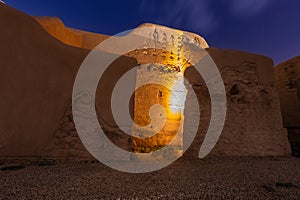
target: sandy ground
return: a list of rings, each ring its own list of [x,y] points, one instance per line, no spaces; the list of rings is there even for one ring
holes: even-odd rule
[[[132,174],[116,171],[94,161],[80,161],[76,162],[56,161],[45,161],[30,163],[3,162],[2,160],[0,174],[0,199],[300,199],[300,158],[274,157],[272,158],[219,158],[199,160],[193,160],[181,159],[166,168],[155,172],[143,174]]]

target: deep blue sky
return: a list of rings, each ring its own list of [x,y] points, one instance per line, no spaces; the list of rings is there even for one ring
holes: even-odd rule
[[[300,0],[156,0],[130,0],[126,1],[116,0],[101,1],[99,0],[72,0],[3,0],[9,5],[30,15],[45,16],[56,16],[62,19],[67,26],[94,32],[112,35],[135,27],[145,22],[151,22],[197,33],[205,38],[210,46],[222,48],[235,49],[265,55],[274,59],[275,63],[279,63],[300,54]]]

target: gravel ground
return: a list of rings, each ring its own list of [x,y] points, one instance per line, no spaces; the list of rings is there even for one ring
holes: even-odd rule
[[[132,174],[120,172],[109,168],[97,162],[92,161],[66,162],[45,162],[26,164],[11,162],[2,162],[0,173],[0,199],[265,199],[300,199],[300,159],[291,157],[275,157],[271,158],[219,158],[199,160],[195,160],[181,159],[169,166],[159,171],[143,174]]]

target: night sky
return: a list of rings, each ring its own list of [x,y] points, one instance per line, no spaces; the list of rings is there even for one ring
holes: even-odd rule
[[[231,49],[235,49],[265,55],[274,59],[275,63],[279,63],[296,56],[300,54],[300,0],[158,0],[130,0],[126,1],[116,0],[103,1],[97,0],[72,0],[3,0],[9,5],[28,14],[38,16],[57,16],[69,27],[100,33],[113,35],[126,30],[131,29],[145,22],[155,23],[196,33],[204,37],[210,46]]]

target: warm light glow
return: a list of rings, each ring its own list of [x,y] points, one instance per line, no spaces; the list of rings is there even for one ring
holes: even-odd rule
[[[132,132],[133,138],[132,137],[133,148],[135,152],[149,152],[154,151],[168,145],[174,138],[177,134],[179,136],[173,145],[175,144],[174,148],[178,150],[178,152],[182,152],[183,140],[182,141],[184,116],[184,109],[187,91],[184,85],[184,73],[186,68],[190,66],[190,64],[184,55],[184,50],[182,37],[184,37],[182,31],[178,37],[179,38],[174,38],[172,45],[170,45],[165,49],[145,49],[142,51],[135,51],[133,55],[136,55],[141,65],[145,64],[145,66],[140,66],[140,67],[137,73],[137,82],[141,81],[142,82],[149,79],[158,79],[163,82],[163,85],[149,84],[137,89],[135,95],[134,121],[140,128],[134,128]],[[149,113],[149,109],[156,104],[162,106],[165,110],[165,123],[163,128],[157,133],[153,131],[157,124],[151,124],[151,119]],[[156,111],[155,113],[158,119],[163,115]],[[149,137],[145,137],[147,131],[152,135]],[[134,137],[136,136],[141,138]]]
[[[178,39],[169,51],[165,52],[165,60],[163,60],[163,64],[166,66],[176,70],[177,72],[176,77],[177,78],[173,80],[173,82],[168,83],[170,86],[171,90],[171,94],[168,96],[169,106],[167,110],[168,118],[170,119],[177,120],[181,120],[183,117],[183,113],[184,105],[186,98],[186,91],[184,85],[184,72],[187,67],[189,67],[189,63],[188,63],[186,58],[184,58],[182,46],[182,42],[181,38],[178,38]],[[180,36],[178,37],[183,37],[183,32],[180,32]]]

